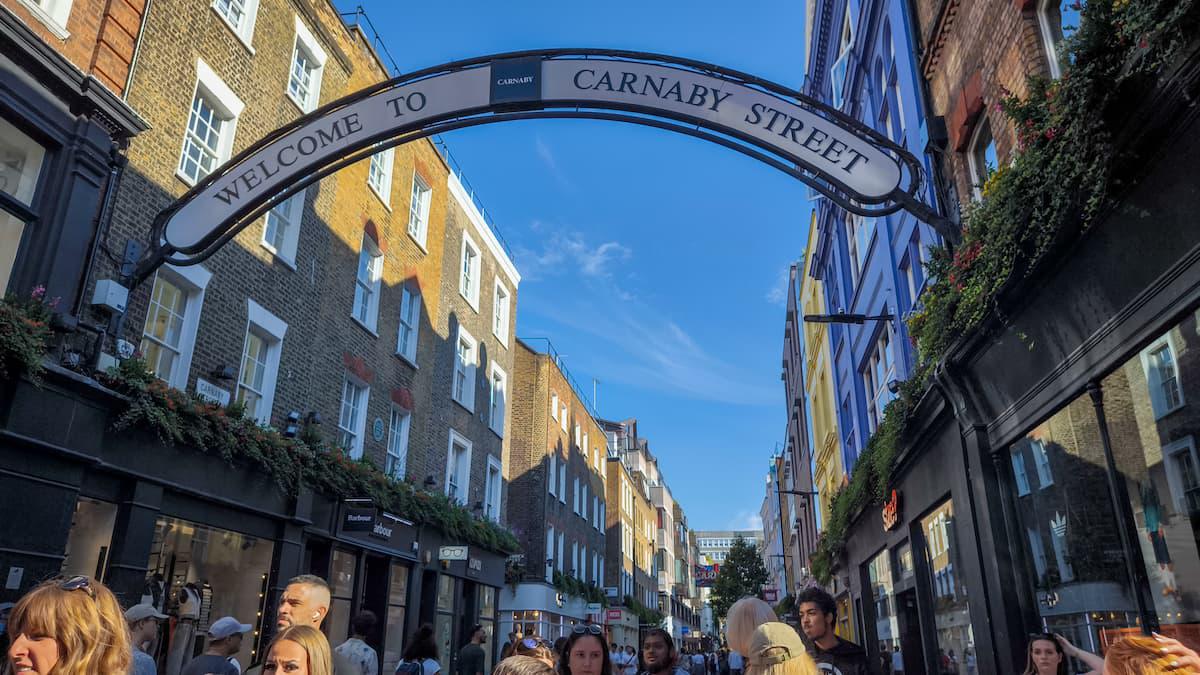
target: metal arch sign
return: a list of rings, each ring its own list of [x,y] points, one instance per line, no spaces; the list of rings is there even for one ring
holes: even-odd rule
[[[338,169],[388,147],[447,130],[504,120],[555,117],[609,119],[648,125],[697,136],[743,152],[791,174],[849,210],[866,215],[883,215],[905,207],[927,222],[938,217],[916,198],[922,176],[919,162],[902,148],[843,113],[781,86],[709,64],[651,54],[597,50],[556,50],[503,54],[447,64],[390,80],[326,105],[271,134],[240,153],[159,214],[154,225],[154,249],[134,274],[135,280],[143,279],[163,262],[190,264],[202,261],[255,218],[303,187]]]

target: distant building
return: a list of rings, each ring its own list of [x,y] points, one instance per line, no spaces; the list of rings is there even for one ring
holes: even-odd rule
[[[551,640],[568,634],[576,624],[602,619],[587,611],[588,603],[598,602],[606,572],[605,529],[607,525],[607,444],[604,432],[590,413],[588,402],[578,393],[548,341],[544,353],[523,340],[515,340],[515,386],[512,393],[511,484],[507,516],[514,531],[518,534],[524,553],[524,564],[509,573],[509,585],[499,593],[500,635],[513,630]],[[571,592],[582,585],[595,599]]]

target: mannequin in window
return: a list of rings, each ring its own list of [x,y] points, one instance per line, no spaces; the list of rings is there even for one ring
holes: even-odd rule
[[[201,608],[201,590],[195,583],[189,582],[182,587],[174,599],[177,604],[175,629],[171,641],[164,675],[178,675],[184,666],[194,655],[194,646],[196,631],[196,624]]]

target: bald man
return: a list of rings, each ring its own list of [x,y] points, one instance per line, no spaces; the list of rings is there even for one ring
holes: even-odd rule
[[[308,625],[320,630],[322,622],[328,614],[331,601],[331,592],[328,583],[319,576],[305,574],[290,579],[281,597],[277,611],[276,633],[294,625]],[[355,675],[358,671],[354,664],[336,652],[332,653],[334,675]],[[261,664],[247,670],[245,675],[261,675]],[[265,647],[261,656],[265,657]]]

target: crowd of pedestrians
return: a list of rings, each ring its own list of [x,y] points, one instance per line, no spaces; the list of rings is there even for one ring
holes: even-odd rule
[[[432,625],[420,626],[407,643],[394,675],[819,675],[892,675],[905,672],[903,662],[883,646],[880,663],[872,664],[863,648],[836,635],[837,606],[830,595],[817,587],[798,595],[799,631],[779,621],[770,606],[757,598],[745,598],[732,605],[726,621],[728,649],[703,649],[695,645],[678,648],[669,633],[657,627],[644,633],[641,646],[608,644],[603,626],[581,623],[552,644],[539,637],[510,634],[497,665],[488,673],[485,646],[489,637],[483,625],[473,626],[469,641],[457,654],[455,673],[443,673]],[[139,604],[122,611],[114,595],[103,584],[82,576],[43,582],[13,605],[0,608],[7,643],[7,673],[47,675],[157,675],[155,662],[145,650],[167,617],[148,604]],[[276,617],[276,633],[260,663],[248,665],[245,675],[380,675],[378,654],[368,643],[378,618],[368,611],[353,618],[350,638],[333,649],[321,629],[330,607],[330,587],[319,577],[304,574],[291,580],[282,595]],[[1078,648],[1061,635],[1040,633],[1029,636],[1024,675],[1066,675],[1070,658],[1099,675],[1200,674],[1200,655],[1177,640],[1159,635],[1126,637],[1109,647],[1104,658]],[[209,624],[205,652],[182,663],[181,675],[240,675],[244,672],[236,657],[252,625],[224,616]],[[956,667],[958,656],[945,652],[937,656],[941,671]]]

